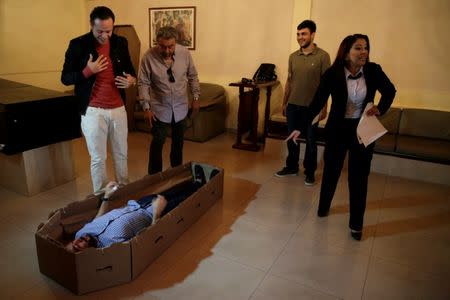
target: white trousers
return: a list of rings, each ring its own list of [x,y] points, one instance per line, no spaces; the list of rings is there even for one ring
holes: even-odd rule
[[[88,107],[85,115],[81,117],[81,128],[86,141],[87,146],[91,159],[90,167],[94,193],[98,193],[102,187],[106,185],[108,180],[106,170],[107,148],[107,143],[109,139],[113,159],[116,177],[116,181],[120,184],[128,184],[127,151],[127,137],[128,133],[127,122],[127,114],[124,106],[121,107],[113,109],[105,109],[92,107]]]

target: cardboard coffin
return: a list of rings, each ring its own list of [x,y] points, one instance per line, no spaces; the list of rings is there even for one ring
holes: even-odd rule
[[[145,195],[157,193],[167,189],[179,183],[193,178],[193,166],[199,164],[204,168],[207,179],[214,168],[221,171],[195,193],[185,200],[173,210],[164,216],[155,224],[142,230],[139,234],[129,241],[112,245],[106,248],[90,248],[78,253],[71,253],[64,248],[76,232],[96,215],[99,196],[90,195],[84,200],[71,203],[65,207],[53,212],[45,224],[40,224],[35,236],[37,253],[40,271],[71,291],[79,295],[128,282],[132,280],[145,270],[147,266],[161,254],[189,227],[223,195],[224,170],[202,163],[191,162],[184,165],[153,175],[144,177],[117,190],[110,199],[115,208],[125,205],[129,199],[138,199]]]

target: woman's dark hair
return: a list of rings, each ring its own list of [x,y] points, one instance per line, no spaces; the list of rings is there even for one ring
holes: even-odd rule
[[[339,47],[335,60],[333,64],[334,67],[342,67],[346,66],[346,59],[349,52],[355,42],[359,39],[363,39],[365,40],[367,44],[367,49],[369,53],[370,51],[370,45],[368,36],[363,34],[354,34],[348,36],[344,38]],[[367,63],[369,60],[369,55],[367,58]]]
[[[99,7],[95,7],[90,14],[90,20],[91,24],[93,24],[95,20],[95,19],[106,20],[110,18],[112,19],[113,23],[115,22],[115,18],[114,14],[110,8],[103,6],[97,6]]]

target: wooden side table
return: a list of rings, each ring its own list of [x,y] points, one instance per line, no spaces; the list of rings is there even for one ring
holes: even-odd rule
[[[270,100],[272,88],[280,82],[276,80],[262,83],[241,83],[243,82],[230,83],[229,86],[239,87],[239,101],[238,118],[237,139],[235,144],[233,144],[233,148],[251,151],[257,151],[261,148],[258,142],[257,130],[258,124],[258,105],[260,90],[260,88],[266,88],[266,101],[264,119],[264,124],[263,143],[265,143],[265,138],[267,135],[269,115],[270,113]],[[242,143],[242,135],[249,131],[250,131],[249,137],[250,143]],[[245,87],[250,90],[245,91]]]

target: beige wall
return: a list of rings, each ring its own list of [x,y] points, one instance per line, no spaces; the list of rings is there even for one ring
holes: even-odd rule
[[[60,82],[60,73],[64,59],[64,54],[70,39],[87,30],[88,23],[85,19],[84,1],[64,0],[0,0],[0,77],[7,79],[35,85],[46,88],[58,90],[68,90]]]
[[[191,52],[199,71],[201,81],[217,83],[227,87],[229,108],[227,127],[235,129],[238,103],[238,89],[228,87],[229,83],[245,77],[251,77],[261,62],[276,63],[278,76],[282,84],[274,90],[272,108],[279,107],[286,78],[288,54],[298,48],[295,39],[295,28],[300,21],[309,17],[317,21],[318,27],[316,42],[334,57],[338,44],[347,33],[364,32],[370,36],[372,44],[371,59],[380,64],[397,86],[398,94],[395,105],[450,110],[450,94],[449,79],[450,59],[446,52],[450,45],[445,29],[450,28],[450,5],[448,0],[399,0],[394,2],[389,0],[369,1],[339,0],[246,0],[135,0],[131,1],[115,0],[102,1],[92,0],[0,0],[0,77],[58,90],[69,90],[59,80],[65,51],[70,39],[89,30],[88,15],[95,5],[109,5],[116,14],[116,24],[131,24],[135,26],[142,45],[141,55],[148,47],[148,7],[197,6],[197,29],[196,50]],[[265,101],[260,101],[260,113]]]
[[[320,46],[329,51],[333,61],[340,41],[347,35],[354,33],[364,33],[369,36],[371,43],[370,59],[380,64],[396,86],[398,92],[394,104],[395,106],[429,108],[450,111],[450,56],[448,52],[450,48],[450,40],[448,30],[450,26],[450,0],[430,0],[426,1],[416,0],[380,0],[376,1],[368,0],[355,1],[351,0],[312,0],[311,17],[318,23],[318,34],[321,38]]]
[[[296,34],[297,30],[296,29],[300,22],[306,19],[310,19],[311,14],[312,0],[295,0],[294,3],[294,8],[292,12],[291,34],[290,38],[291,42],[290,47],[290,52],[294,52],[294,51],[298,50],[299,46],[296,38]],[[320,42],[320,36],[317,36],[315,42]],[[287,64],[287,58],[286,61]]]
[[[87,13],[97,5],[108,5],[117,15],[116,24],[133,24],[141,41],[141,56],[149,47],[149,23],[148,8],[153,7],[196,6],[197,23],[196,32],[196,50],[191,52],[199,73],[200,81],[222,84],[228,92],[229,110],[227,121],[227,128],[237,128],[238,88],[227,87],[229,83],[238,81],[243,77],[251,77],[261,63],[268,62],[276,64],[279,77],[284,82],[286,77],[287,59],[290,52],[289,45],[291,38],[292,13],[294,9],[294,0],[249,0],[245,1],[237,0],[228,0],[224,1],[216,0],[136,0],[129,2],[120,0],[100,1],[87,1],[86,8]],[[273,92],[274,103],[279,103],[282,95],[282,87],[278,86]],[[260,101],[260,116],[263,112],[264,101]]]

